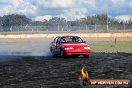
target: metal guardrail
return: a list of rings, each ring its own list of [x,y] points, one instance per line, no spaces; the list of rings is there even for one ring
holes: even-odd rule
[[[59,26],[13,26],[4,28],[0,28],[0,33],[2,34],[6,34],[10,33],[15,34],[24,34],[22,33],[26,34],[24,33],[28,34],[41,33],[68,33],[66,32],[70,33],[68,32],[73,33],[77,33],[77,32],[81,33],[85,33],[98,32],[132,32],[132,25],[109,25],[108,27],[108,31],[107,29],[107,25],[91,25],[75,26],[61,26],[57,25]]]

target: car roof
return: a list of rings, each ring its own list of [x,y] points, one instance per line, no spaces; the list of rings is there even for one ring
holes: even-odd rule
[[[80,37],[78,36],[57,36],[62,38],[63,37]]]

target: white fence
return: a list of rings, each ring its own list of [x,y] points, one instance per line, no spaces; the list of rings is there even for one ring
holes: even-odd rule
[[[91,25],[75,26],[67,26],[69,25],[65,26],[61,26],[59,25],[57,26],[13,26],[9,27],[1,28],[0,33],[3,33],[1,32],[6,33],[6,32],[9,33],[48,33],[46,32],[50,33],[54,32],[54,33],[69,32],[86,32],[84,33],[89,32],[132,32],[132,25]]]

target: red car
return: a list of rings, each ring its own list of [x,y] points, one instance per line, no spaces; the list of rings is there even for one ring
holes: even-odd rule
[[[80,37],[76,36],[59,36],[57,37],[53,40],[53,41],[50,46],[50,50],[54,57],[55,56],[62,56],[60,57],[66,56],[77,55],[78,56],[83,55],[85,57],[89,57],[89,55],[91,52],[89,45],[87,45],[85,41],[83,41]]]

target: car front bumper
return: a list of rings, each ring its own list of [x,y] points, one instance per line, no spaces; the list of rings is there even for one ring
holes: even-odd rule
[[[66,56],[75,55],[89,55],[91,52],[91,50],[65,50],[65,54]]]

